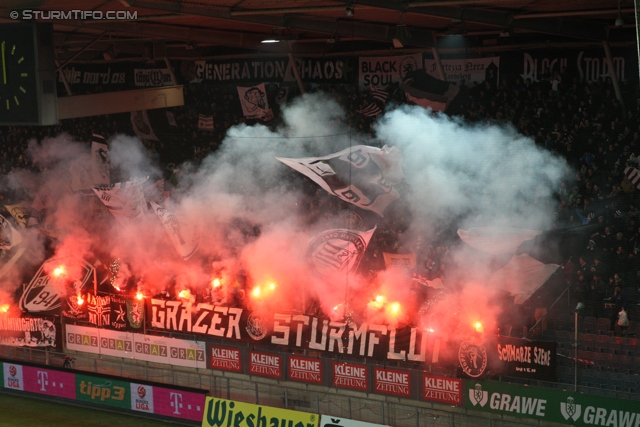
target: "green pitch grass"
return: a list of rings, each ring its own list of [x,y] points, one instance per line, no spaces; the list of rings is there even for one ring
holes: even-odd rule
[[[2,393],[0,397],[0,427],[21,427],[26,426],[49,427],[73,427],[77,426],[90,427],[108,427],[112,426],[139,427],[168,427],[177,426],[177,424],[132,416],[67,405],[56,402],[10,395]]]

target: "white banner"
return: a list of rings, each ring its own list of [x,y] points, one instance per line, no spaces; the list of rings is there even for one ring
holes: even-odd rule
[[[373,85],[384,88],[391,83],[400,83],[405,77],[407,73],[419,68],[423,68],[423,63],[422,54],[416,54],[412,55],[379,57],[359,57],[359,84],[360,88],[365,88]]]
[[[398,148],[385,146],[381,149],[369,146],[358,145],[323,157],[299,158],[276,158],[281,162],[287,165],[311,179],[329,193],[361,208],[373,211],[382,216],[385,209],[390,203],[399,198],[399,194],[395,187],[404,177],[402,169],[402,154]]]
[[[198,130],[204,130],[213,131],[214,129],[214,123],[213,116],[208,116],[201,114],[199,114],[198,123]]]
[[[174,85],[169,68],[163,68],[161,69],[155,68],[153,69],[134,69],[134,80],[135,86],[142,87],[149,87],[170,86]]]
[[[194,368],[206,368],[205,343],[196,341],[126,332],[67,324],[65,332],[65,342],[68,349],[78,351],[146,361],[150,362]]]
[[[466,86],[471,86],[474,81],[479,84],[486,80],[492,80],[494,77],[496,82],[499,81],[497,73],[499,68],[500,57],[490,57],[486,58],[463,59],[447,60],[441,60],[444,72],[446,81],[460,85],[463,79]],[[425,59],[424,64],[426,72],[434,77],[441,79],[441,77],[435,60],[429,59]],[[485,74],[496,72],[495,76],[488,76]]]
[[[122,225],[127,225],[129,221],[139,221],[143,216],[146,205],[142,185],[149,177],[137,178],[132,181],[105,186],[94,186],[93,189],[102,202]]]
[[[154,406],[153,389],[154,387],[150,385],[134,383],[130,383],[131,399],[131,409],[142,412],[154,414]]]
[[[137,136],[142,140],[146,140],[159,141],[158,137],[155,134],[150,123],[147,112],[146,110],[140,110],[136,111],[131,111],[131,122],[133,126],[133,129]]]

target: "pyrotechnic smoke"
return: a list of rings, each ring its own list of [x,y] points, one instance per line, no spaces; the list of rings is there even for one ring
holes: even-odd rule
[[[59,233],[55,251],[80,257],[105,256],[104,264],[120,258],[123,274],[136,281],[136,288],[151,296],[169,288],[175,294],[190,288],[192,295],[205,291],[217,277],[230,292],[246,283],[250,306],[264,310],[299,309],[315,297],[326,314],[343,302],[346,294],[353,299],[343,311],[359,309],[372,321],[393,323],[410,320],[409,310],[420,310],[415,305],[416,296],[409,291],[410,278],[397,271],[384,272],[376,278],[342,274],[327,282],[310,269],[304,256],[310,239],[319,232],[335,226],[337,212],[329,211],[311,224],[303,206],[310,198],[302,193],[301,176],[276,160],[276,156],[294,158],[326,155],[359,143],[396,145],[403,153],[407,192],[402,196],[413,208],[413,222],[405,236],[424,235],[427,246],[437,226],[451,223],[452,218],[462,221],[457,226],[514,226],[539,229],[548,225],[552,190],[562,175],[565,163],[538,149],[533,142],[506,126],[470,125],[415,107],[401,107],[380,118],[375,137],[350,132],[343,119],[345,115],[336,102],[319,93],[302,97],[283,108],[283,126],[274,131],[264,126],[241,125],[230,129],[221,147],[198,166],[180,165],[179,186],[164,204],[181,222],[198,228],[199,252],[187,262],[180,258],[156,215],[149,209],[142,219],[123,225],[110,218],[91,218],[88,199],[92,198],[73,191],[68,165],[83,161],[89,151],[88,146],[65,137],[30,144],[29,154],[40,169],[40,173],[14,173],[10,183],[25,189],[25,199],[31,201],[40,193],[49,196],[50,210]],[[498,310],[490,303],[493,292],[486,280],[490,272],[483,260],[474,260],[456,249],[446,257],[457,262],[447,265],[456,281],[447,285],[458,291],[456,297],[430,312],[442,317],[441,328],[453,328],[450,318],[465,309],[469,318],[477,316],[487,324],[494,323]],[[135,137],[118,136],[109,141],[111,162],[119,181],[146,176],[158,178],[163,170]],[[393,316],[366,307],[380,293],[388,302],[398,302]],[[407,240],[400,250],[411,250],[412,239]],[[255,286],[260,288],[258,297],[251,299]]]

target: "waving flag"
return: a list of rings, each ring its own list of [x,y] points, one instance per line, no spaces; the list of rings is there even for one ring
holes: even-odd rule
[[[108,147],[105,140],[102,136],[93,133],[92,138],[91,161],[91,170],[93,185],[106,185],[110,184],[110,164]]]
[[[22,238],[20,233],[15,229],[7,219],[0,215],[0,249],[7,250],[11,249],[14,246],[22,242]]]
[[[388,92],[385,90],[374,85],[372,85],[370,90],[372,95],[374,99],[380,102],[384,105],[387,103],[388,96]]]
[[[366,107],[360,110],[355,111],[367,117],[375,118],[376,117],[382,113],[382,109],[374,102],[369,103]]]
[[[188,260],[196,251],[198,247],[198,237],[193,226],[184,222],[180,222],[174,214],[165,208],[155,203],[151,202],[151,205],[163,224],[167,233],[171,239],[177,252],[184,260]]]
[[[265,121],[269,121],[274,118],[273,111],[269,107],[264,82],[258,85],[250,87],[237,87],[237,89],[244,116],[248,119],[257,119]]]
[[[149,177],[138,178],[128,182],[117,183],[112,185],[102,186],[94,186],[93,190],[102,202],[114,216],[121,225],[126,225],[131,221],[138,222],[143,216],[146,203],[144,196],[142,185]]]
[[[625,167],[624,171],[624,175],[639,189],[640,189],[640,172],[638,169],[631,167]]]
[[[385,146],[381,149],[369,146],[358,145],[327,156],[295,159],[289,158],[277,158],[278,160],[310,178],[329,193],[363,209],[371,210],[381,216],[388,205],[400,197],[395,187],[403,178],[402,165],[402,154],[398,148]]]
[[[407,74],[400,87],[405,92],[407,99],[425,108],[430,108],[436,111],[442,111],[449,112],[454,110],[464,102],[468,97],[468,89],[464,86],[459,86],[436,78],[428,74],[424,69],[420,68],[412,71]]]
[[[323,275],[328,275],[341,272],[345,273],[355,271],[359,265],[369,242],[375,230],[375,228],[368,231],[360,232],[344,229],[336,229],[324,231],[313,239],[309,246],[308,256],[311,263],[317,272]]]

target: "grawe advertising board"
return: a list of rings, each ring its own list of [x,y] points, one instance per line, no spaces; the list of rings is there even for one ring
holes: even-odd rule
[[[73,325],[66,325],[65,340],[67,347],[72,350],[132,359],[143,360],[151,362],[196,368],[206,368],[205,351],[204,343],[195,341],[133,333]]]
[[[465,380],[463,394],[464,404],[467,409],[493,413],[501,415],[509,415],[577,426],[604,426],[619,427],[640,425],[640,406],[637,401],[632,401],[585,394],[496,382]]]
[[[206,399],[204,416],[202,420],[202,427],[216,427],[234,425],[241,426],[285,426],[308,427],[318,427],[320,416],[317,414],[283,409],[260,405],[251,404],[212,397],[207,397]]]

